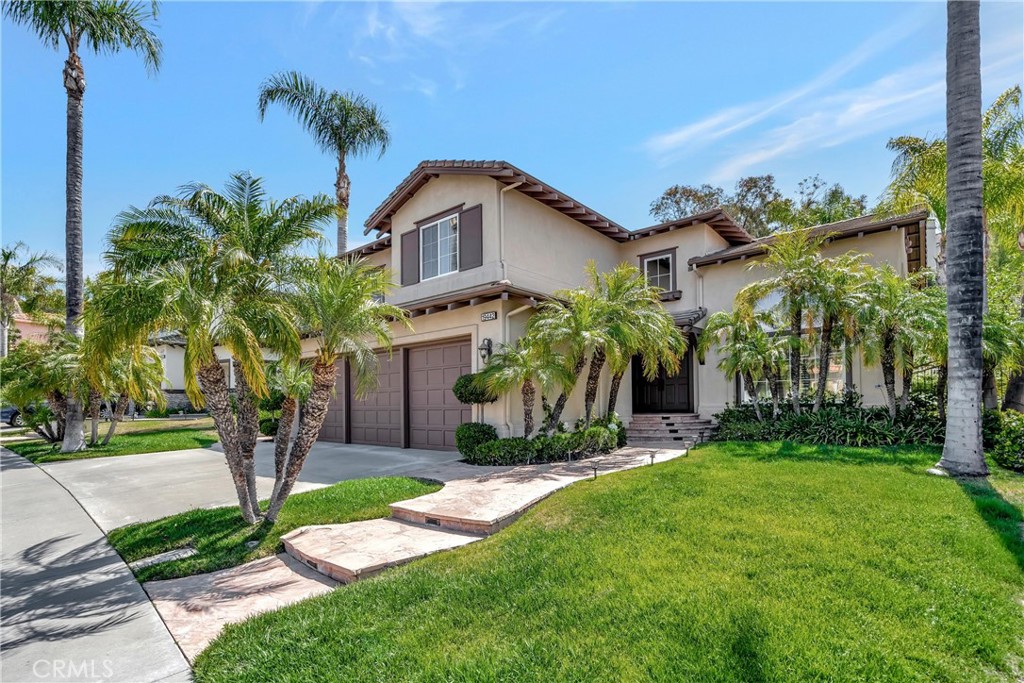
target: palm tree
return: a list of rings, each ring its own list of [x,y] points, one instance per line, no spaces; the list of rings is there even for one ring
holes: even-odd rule
[[[820,250],[829,238],[829,234],[813,234],[808,229],[779,234],[766,248],[766,257],[753,263],[749,268],[763,268],[772,273],[771,277],[751,284],[741,289],[736,298],[738,305],[754,308],[762,301],[773,294],[779,296],[778,310],[789,326],[791,403],[796,414],[801,412],[800,400],[801,358],[804,347],[803,331],[805,314],[811,306],[813,293],[822,273]]]
[[[529,438],[534,428],[534,410],[538,386],[542,393],[548,388],[569,386],[575,380],[562,357],[528,336],[519,339],[512,345],[504,344],[489,358],[484,369],[477,374],[474,380],[482,390],[498,395],[519,389],[521,393],[524,413],[524,437]]]
[[[812,412],[818,412],[822,406],[827,385],[828,374],[835,337],[845,327],[852,334],[856,328],[856,320],[866,304],[864,295],[865,283],[862,273],[863,254],[845,254],[822,262],[819,275],[812,291],[812,304],[814,312],[820,319],[818,370],[818,375]]]
[[[330,398],[335,388],[337,361],[347,359],[354,372],[356,396],[363,396],[376,387],[377,358],[374,347],[390,349],[393,322],[409,326],[406,311],[383,301],[383,295],[391,289],[390,273],[362,259],[339,259],[321,254],[316,258],[297,264],[293,269],[293,290],[291,299],[305,332],[316,339],[317,347],[310,368],[312,379],[308,397],[304,404],[295,439],[287,454],[282,478],[270,502],[265,518],[269,522],[274,522],[290,493],[307,456],[320,431],[326,415]],[[278,439],[283,441],[283,433],[279,430]]]
[[[83,156],[83,104],[86,82],[80,52],[83,47],[95,53],[114,53],[126,49],[141,55],[149,70],[154,72],[159,68],[162,47],[159,40],[147,24],[157,19],[157,2],[148,3],[106,0],[72,0],[57,2],[45,0],[6,0],[3,13],[15,23],[28,26],[49,48],[58,49],[64,44],[68,54],[63,71],[63,82],[67,95],[66,238],[66,332],[81,337],[82,331],[79,319],[82,312],[84,291],[82,216]],[[67,428],[61,452],[74,452],[84,449],[82,405],[78,396],[68,396]]]
[[[361,94],[349,92],[328,91],[303,74],[292,71],[274,74],[261,85],[258,105],[260,120],[264,118],[268,106],[272,103],[280,104],[297,118],[323,152],[334,155],[337,161],[335,189],[338,209],[337,226],[337,254],[342,256],[348,249],[347,230],[351,183],[346,169],[346,160],[349,155],[357,157],[377,151],[382,157],[390,143],[388,124],[378,107]]]
[[[28,311],[35,312],[41,299],[45,299],[57,281],[54,277],[42,272],[44,268],[61,268],[60,262],[49,252],[30,253],[23,255],[26,245],[21,241],[0,248],[0,358],[6,357],[9,349],[9,330],[15,316]]]
[[[982,350],[982,318],[984,310],[985,270],[984,266],[983,173],[979,4],[975,2],[952,2],[947,3],[947,191],[947,318],[949,341],[949,377],[946,434],[942,457],[939,466],[956,475],[983,476],[988,474],[983,449],[981,403],[983,363]]]
[[[300,405],[308,399],[312,388],[312,373],[308,364],[286,360],[276,363],[269,378],[271,389],[284,396],[280,409],[280,415],[275,441],[275,485],[271,498],[276,498],[284,479],[296,416]]]
[[[769,331],[771,327],[771,315],[766,312],[756,312],[751,308],[739,305],[729,312],[719,311],[710,316],[699,339],[697,348],[699,357],[703,358],[714,346],[721,357],[718,366],[729,380],[740,377],[746,392],[751,398],[757,420],[763,421],[757,389],[758,381],[767,378],[770,388],[775,382],[773,367],[777,362],[772,350],[773,344]],[[773,414],[778,414],[777,399],[773,397]]]
[[[146,339],[159,330],[174,329],[185,337],[185,391],[193,405],[207,407],[216,424],[244,519],[253,524],[260,515],[255,493],[252,430],[259,428],[241,407],[268,394],[263,347],[287,357],[298,356],[299,342],[294,309],[282,289],[281,274],[301,246],[319,237],[318,225],[335,214],[335,205],[323,194],[310,199],[295,197],[279,202],[267,201],[260,179],[238,173],[231,178],[223,195],[199,184],[186,185],[178,197],[157,197],[147,209],[131,208],[117,217],[106,256],[114,271],[97,295],[97,307],[111,322],[100,326],[108,332],[107,347]],[[227,380],[214,348],[219,346],[228,350],[238,369],[240,416],[234,415]]]

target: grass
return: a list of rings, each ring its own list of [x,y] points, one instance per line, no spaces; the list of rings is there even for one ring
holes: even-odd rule
[[[438,485],[404,477],[388,477],[346,481],[328,487],[289,496],[276,524],[251,526],[245,523],[236,507],[192,510],[155,521],[130,525],[111,531],[109,541],[125,560],[130,562],[171,550],[191,546],[196,548],[197,554],[184,559],[162,563],[137,570],[139,581],[173,578],[217,570],[271,555],[281,550],[280,536],[298,527],[314,524],[334,524],[385,517],[389,514],[388,503],[420,496],[438,490]],[[250,549],[246,544],[254,541],[258,543]]]
[[[906,681],[1015,680],[1024,654],[1024,542],[1021,538],[1021,511],[1000,491],[1021,490],[1021,476],[1002,472],[990,484],[962,484],[924,473],[939,457],[933,449],[860,449],[726,443],[697,448],[686,458],[577,484],[545,500],[511,527],[484,541],[407,565],[376,578],[228,627],[195,662],[197,682],[328,681]]]
[[[51,444],[40,439],[22,442],[4,443],[4,447],[37,463],[126,455],[209,447],[219,439],[210,419],[195,420],[139,421],[121,423],[108,445],[92,447],[80,452],[64,454],[60,453],[60,444]],[[100,423],[100,434],[102,438],[109,423]],[[87,421],[86,429],[88,435],[89,426]]]

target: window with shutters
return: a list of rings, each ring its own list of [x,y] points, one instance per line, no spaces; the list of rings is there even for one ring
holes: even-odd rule
[[[424,280],[459,271],[458,214],[453,214],[438,221],[420,227],[420,263],[421,279]]]

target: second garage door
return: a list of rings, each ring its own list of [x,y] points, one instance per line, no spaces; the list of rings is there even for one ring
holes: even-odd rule
[[[452,387],[457,377],[472,371],[472,352],[470,342],[455,342],[415,348],[408,350],[409,374],[409,426],[410,448],[455,450],[454,434],[457,426],[472,419],[471,408],[460,403],[453,394]]]
[[[402,447],[401,416],[402,398],[401,375],[401,355],[397,351],[392,354],[378,352],[378,387],[362,399],[354,398],[354,386],[349,387],[348,396],[350,401],[351,443]],[[354,377],[349,381],[354,385]]]

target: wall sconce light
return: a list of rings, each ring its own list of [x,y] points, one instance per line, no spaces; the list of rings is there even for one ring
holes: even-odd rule
[[[485,362],[488,360],[492,353],[492,340],[489,338],[484,338],[479,345],[478,349],[481,359]]]

